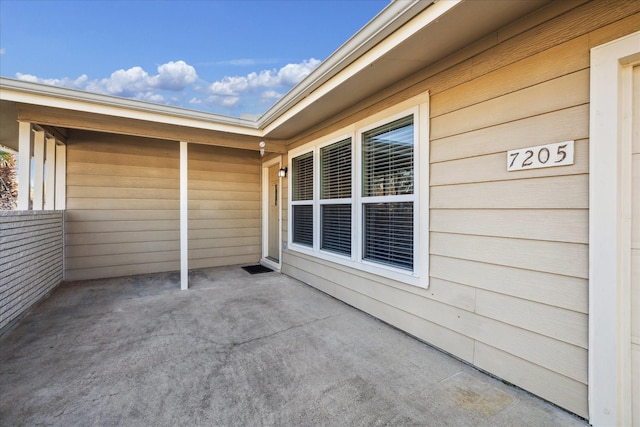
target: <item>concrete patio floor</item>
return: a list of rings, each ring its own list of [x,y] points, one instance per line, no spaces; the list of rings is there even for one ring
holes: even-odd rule
[[[237,266],[193,271],[190,276],[191,291],[180,291],[178,273],[158,274],[63,284],[0,340],[0,424],[8,426],[35,425],[84,426],[243,426],[266,425],[293,426],[370,426],[374,425],[469,426],[586,426],[586,422],[521,390],[502,383],[409,336],[298,281],[275,272],[251,275]]]

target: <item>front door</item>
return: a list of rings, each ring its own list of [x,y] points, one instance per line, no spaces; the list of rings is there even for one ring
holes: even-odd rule
[[[270,167],[268,171],[268,221],[268,233],[267,258],[275,262],[279,262],[279,213],[280,205],[279,201],[281,196],[280,191],[280,179],[278,175],[279,165],[277,164]]]

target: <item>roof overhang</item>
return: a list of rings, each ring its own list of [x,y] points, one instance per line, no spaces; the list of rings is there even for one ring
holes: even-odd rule
[[[17,150],[17,121],[26,121],[48,126],[71,129],[79,129],[172,140],[184,140],[191,142],[255,150],[259,150],[258,143],[262,138],[262,132],[254,121],[234,118],[169,106],[98,94],[10,79],[0,77],[0,113],[2,117],[0,124],[0,144]],[[271,152],[285,152],[284,142],[274,142],[268,145]]]
[[[297,86],[280,100],[258,120],[258,126],[264,129],[264,136],[279,139],[289,139],[410,76],[428,67],[513,22],[548,4],[551,0],[467,0],[427,1],[416,0],[393,2]]]
[[[222,139],[239,140],[230,146],[255,149],[254,142],[264,138],[276,153],[285,151],[284,141],[289,140],[404,79],[430,66],[547,4],[551,0],[449,0],[445,1],[411,0],[393,2],[335,52],[256,121],[229,117],[169,106],[4,78],[0,78],[0,112],[3,118],[0,128],[0,144],[5,144],[14,126],[7,126],[20,118],[32,120],[51,126],[78,126],[82,123],[96,123],[98,131],[100,121],[107,124],[106,118],[128,121],[134,127],[139,123],[139,135],[158,137],[154,134],[146,135],[146,129],[166,130],[170,128],[194,138],[191,142],[218,144]],[[217,135],[212,141],[201,141],[206,133]],[[87,120],[70,120],[74,116]],[[63,115],[68,121],[57,120]]]

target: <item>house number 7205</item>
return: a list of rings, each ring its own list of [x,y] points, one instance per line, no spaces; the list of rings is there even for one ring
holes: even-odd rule
[[[567,141],[507,151],[507,171],[525,170],[549,167],[571,165],[574,163],[574,141]]]

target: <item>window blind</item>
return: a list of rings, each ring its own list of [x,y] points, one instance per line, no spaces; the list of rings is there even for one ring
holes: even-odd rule
[[[292,201],[313,200],[313,152],[309,152],[292,159],[293,176]]]
[[[313,205],[293,205],[293,242],[308,246],[313,246]]]
[[[352,165],[352,160],[351,139],[349,138],[322,148],[320,149],[321,192],[320,199],[338,199],[351,197]]]
[[[363,182],[362,193],[363,197],[402,195],[413,194],[413,176],[414,162],[413,143],[414,139],[413,116],[403,118],[363,133],[362,142],[362,148],[363,168],[362,172]]]
[[[413,269],[413,202],[401,202],[399,203],[372,203],[363,205],[363,225],[364,229],[363,258],[369,260],[389,265],[411,270]]]
[[[321,206],[321,249],[349,256],[351,252],[351,204],[326,204]]]

